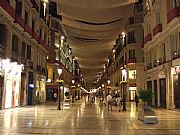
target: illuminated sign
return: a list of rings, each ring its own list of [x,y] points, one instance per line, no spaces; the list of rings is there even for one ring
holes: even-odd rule
[[[29,84],[30,89],[31,88],[34,88],[34,84]]]

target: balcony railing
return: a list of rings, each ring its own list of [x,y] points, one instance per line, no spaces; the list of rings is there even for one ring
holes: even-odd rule
[[[136,58],[129,58],[128,61],[128,63],[136,63]]]
[[[32,38],[33,38],[38,42],[39,42],[39,38],[37,34],[34,32],[32,32]]]
[[[24,20],[22,19],[20,15],[16,14],[14,22],[19,24],[23,29],[24,27]]]
[[[42,45],[48,52],[49,50],[49,48],[47,44],[40,38],[39,37],[38,43]]]
[[[157,33],[162,32],[162,24],[158,24],[154,27],[153,31],[153,35],[154,37]]]
[[[166,62],[166,61],[165,57],[161,57],[163,58],[159,58],[158,66],[159,65],[160,65]]]
[[[27,66],[32,69],[33,69],[33,62],[28,60],[27,62]]]
[[[26,58],[22,57],[21,58],[21,62],[25,67],[26,65]]]
[[[15,18],[15,9],[9,4],[11,3],[6,0],[0,0],[0,6],[13,18]]]
[[[174,18],[179,16],[180,15],[179,11],[180,13],[179,8],[180,7],[176,7],[174,8],[168,13],[167,18],[167,23],[168,23],[174,19]]]
[[[152,64],[150,63],[149,63],[146,68],[147,68],[147,70],[152,68]]]
[[[18,54],[13,52],[11,54],[11,59],[13,62],[17,62],[18,60]]]
[[[153,63],[153,67],[156,67],[158,65],[158,61],[156,60],[154,60]]]
[[[147,42],[152,40],[152,34],[147,34],[147,35],[144,39],[144,44],[148,43]]]
[[[31,36],[32,34],[32,29],[28,26],[30,25],[25,24],[24,27],[25,25],[24,30],[24,31],[30,34]]]

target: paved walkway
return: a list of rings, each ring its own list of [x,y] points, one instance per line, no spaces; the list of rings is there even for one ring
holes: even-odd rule
[[[17,135],[36,134],[57,135],[55,134],[64,135],[146,135],[150,134],[155,135],[161,134],[162,135],[173,135],[180,134],[180,112],[173,111],[161,109],[156,110],[156,114],[158,115],[158,124],[145,124],[137,119],[137,112],[135,108],[135,104],[130,104],[126,112],[119,112],[116,108],[111,112],[106,109],[100,110],[97,104],[91,105],[83,100],[67,107],[63,107],[63,111],[57,110],[57,104],[53,103],[48,103],[44,105],[31,106],[27,107],[17,108],[4,110],[0,111],[0,135]]]

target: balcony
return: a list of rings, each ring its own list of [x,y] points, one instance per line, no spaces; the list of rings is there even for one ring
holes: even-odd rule
[[[32,29],[28,26],[30,25],[25,24],[24,27],[25,25],[24,30],[24,31],[30,34],[31,36],[32,34]]]
[[[148,43],[147,42],[152,40],[152,34],[147,34],[147,35],[144,39],[144,44]]]
[[[136,58],[129,58],[128,61],[128,63],[136,63]]]
[[[9,4],[11,3],[6,0],[0,0],[0,6],[13,18],[15,18],[15,9]]]
[[[128,44],[131,44],[136,43],[136,39],[130,39],[132,40],[128,40]]]
[[[158,65],[158,61],[156,60],[154,60],[153,63],[153,67],[156,67]]]
[[[23,29],[24,27],[24,20],[22,19],[20,15],[16,14],[14,22],[19,24]]]
[[[40,38],[39,37],[38,43],[42,45],[47,51],[50,51],[48,45]]]
[[[170,11],[167,16],[167,23],[168,23],[174,19],[174,18],[179,16],[180,15],[179,11],[179,7],[176,7]]]
[[[146,68],[148,70],[152,68],[152,64],[150,63],[149,63]]]
[[[165,57],[161,57],[160,59],[159,57],[158,65],[160,65],[166,62],[166,61]]]
[[[153,35],[154,37],[157,33],[162,32],[162,24],[158,24],[154,27],[153,31]]]
[[[18,60],[18,54],[14,52],[11,53],[11,58],[12,62],[17,62]]]
[[[31,68],[32,70],[33,68],[33,62],[28,60],[27,63],[27,67]]]
[[[25,67],[26,65],[26,58],[22,57],[21,58],[21,62]]]

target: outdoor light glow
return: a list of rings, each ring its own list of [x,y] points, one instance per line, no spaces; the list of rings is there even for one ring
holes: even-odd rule
[[[72,80],[72,84],[76,83],[75,82],[75,80]]]
[[[34,84],[29,84],[30,89],[31,88],[34,88]]]
[[[110,84],[110,80],[108,80],[107,83]]]
[[[61,40],[64,40],[65,39],[64,36],[61,36]]]
[[[104,87],[104,84],[102,84],[102,87]]]
[[[51,79],[48,79],[47,82],[51,82]]]
[[[122,32],[123,39],[125,36],[125,32]]]
[[[62,69],[57,69],[59,75],[63,74],[62,73]]]
[[[115,49],[113,49],[113,53],[115,53]]]

